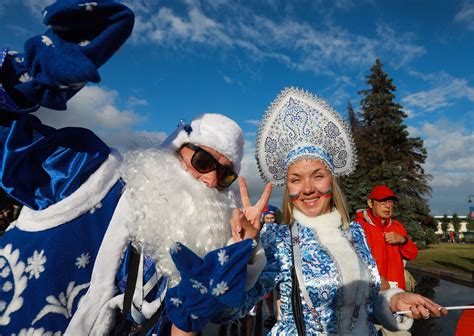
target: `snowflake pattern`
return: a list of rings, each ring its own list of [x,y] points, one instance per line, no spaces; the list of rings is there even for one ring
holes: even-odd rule
[[[10,268],[3,268],[2,272],[0,274],[2,278],[7,278],[10,274]]]
[[[223,249],[221,249],[218,253],[218,260],[222,267],[229,259],[229,256],[227,255],[225,250]]]
[[[97,2],[89,2],[81,4],[80,4],[77,6],[84,7],[85,7],[86,11],[93,11],[94,7],[98,5]]]
[[[26,72],[24,73],[19,77],[19,81],[22,83],[28,82],[32,80],[32,77]]]
[[[0,261],[0,268],[3,268],[5,266],[6,262],[7,261],[3,258],[1,258]]]
[[[199,290],[200,293],[203,294],[203,295],[208,293],[208,291],[206,287],[200,282],[192,279],[190,279],[191,284],[192,282],[192,287]]]
[[[78,44],[78,45],[83,47],[88,45],[89,43],[90,45],[90,41],[86,40],[82,40],[84,41],[80,41]]]
[[[225,294],[228,290],[229,289],[227,284],[225,281],[221,281],[221,282],[217,284],[215,288],[212,290],[212,294],[215,296],[217,296]]]
[[[0,312],[2,312],[6,309],[6,305],[7,306],[5,301],[1,300],[0,303]]]
[[[42,43],[49,47],[49,46],[53,46],[54,47],[53,41],[47,36],[46,35],[42,35],[41,38]]]
[[[90,262],[91,257],[89,253],[83,253],[78,257],[76,258],[76,262],[75,264],[78,269],[85,268],[87,267]]]
[[[172,303],[173,304],[177,307],[179,307],[182,303],[182,301],[178,298],[171,298],[170,300]]]
[[[50,331],[45,331],[45,329],[43,328],[36,329],[34,328],[27,328],[29,329],[23,328],[25,329],[21,329],[18,335],[19,336],[62,336],[62,335],[61,331],[54,332]]]
[[[190,317],[195,320],[199,319],[199,317],[197,315],[191,314]]]
[[[68,319],[72,317],[75,300],[80,294],[83,290],[89,287],[89,283],[82,284],[76,286],[74,281],[69,283],[65,292],[60,292],[58,296],[50,295],[46,297],[47,304],[43,307],[32,322],[32,325],[44,317],[49,314],[60,314]]]
[[[9,281],[7,281],[3,284],[2,289],[3,292],[8,292],[13,288],[13,284]]]
[[[35,276],[35,280],[39,278],[41,273],[45,270],[44,264],[46,263],[47,259],[44,255],[44,250],[40,250],[42,251],[38,253],[37,249],[35,250],[33,256],[29,257],[27,260],[28,265],[25,269],[25,273],[29,273],[29,279],[30,279]]]

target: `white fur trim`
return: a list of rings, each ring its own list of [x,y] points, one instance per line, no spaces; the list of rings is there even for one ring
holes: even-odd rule
[[[258,245],[255,247],[256,251],[249,264],[247,266],[247,270],[246,291],[253,288],[257,281],[267,262],[264,250],[259,242]]]
[[[121,156],[116,150],[112,149],[110,155],[92,175],[74,192],[69,196],[45,209],[36,211],[26,207],[23,208],[15,224],[20,229],[24,231],[35,232],[53,228],[70,221],[89,211],[101,201],[115,184],[119,178],[119,168],[121,161]]]
[[[264,250],[259,242],[255,248],[255,252],[247,266],[246,292],[247,291],[254,287],[259,277],[265,266],[267,261]],[[231,245],[235,243],[232,237],[227,241],[226,246]]]
[[[397,316],[393,314],[390,309],[390,301],[394,294],[405,292],[399,288],[392,288],[384,291],[380,291],[374,302],[374,314],[376,321],[380,324],[385,328],[391,331],[407,330],[410,329],[413,323],[413,319],[409,318],[405,316]]]
[[[115,309],[123,310],[123,306],[124,294],[119,294],[121,295],[116,296],[111,299],[102,307],[100,311],[97,319],[89,335],[94,336],[101,336],[110,334],[115,323]]]
[[[100,314],[101,309],[115,294],[115,276],[120,264],[123,252],[128,243],[129,234],[124,224],[129,219],[131,211],[126,197],[122,196],[118,204],[105,235],[94,265],[91,280],[91,284],[81,303],[73,317],[66,331],[65,335],[89,335],[92,328],[95,323],[102,323],[99,321],[95,322]]]
[[[189,134],[184,128],[185,125],[179,125],[179,128],[174,132],[163,142],[162,147],[174,150],[179,149],[183,144],[188,143],[210,147],[216,150],[230,160],[233,164],[234,171],[238,174],[240,171],[243,153],[244,141],[243,132],[236,122],[223,115],[217,114],[211,114],[207,113],[199,116],[193,119],[190,125],[192,130]]]

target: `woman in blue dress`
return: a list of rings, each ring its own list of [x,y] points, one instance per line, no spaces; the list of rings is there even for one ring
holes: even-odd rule
[[[349,221],[344,198],[335,177],[351,173],[356,164],[356,154],[351,134],[338,114],[319,98],[300,90],[291,88],[283,91],[271,105],[261,121],[257,141],[256,157],[262,178],[273,185],[285,185],[283,208],[285,225],[272,226],[260,232],[260,242],[265,252],[266,264],[255,285],[248,291],[245,305],[238,311],[228,312],[232,316],[241,314],[252,307],[263,295],[279,284],[281,292],[281,306],[280,319],[271,331],[271,335],[312,335],[333,334],[356,335],[376,335],[374,320],[392,330],[406,330],[410,328],[414,318],[426,318],[444,315],[448,312],[427,298],[398,289],[380,291],[380,278],[362,229],[357,223]],[[235,215],[232,223],[234,240],[254,235],[258,231],[248,224],[253,223],[251,209],[244,208],[239,216]],[[406,310],[412,312],[406,316],[393,313]]]

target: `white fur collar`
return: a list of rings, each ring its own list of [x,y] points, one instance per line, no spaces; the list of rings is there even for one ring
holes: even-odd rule
[[[24,231],[36,232],[52,228],[68,222],[89,211],[99,204],[109,191],[115,184],[119,178],[119,167],[122,159],[120,155],[116,150],[112,149],[110,155],[92,175],[74,192],[69,196],[62,200],[42,210],[35,210],[25,207],[22,210],[17,221],[15,222],[15,226]]]
[[[319,232],[324,231],[333,231],[334,229],[338,229],[341,224],[341,216],[339,212],[335,209],[331,212],[321,215],[314,217],[309,217],[304,214],[295,208],[294,211],[294,217],[300,224],[310,228]]]

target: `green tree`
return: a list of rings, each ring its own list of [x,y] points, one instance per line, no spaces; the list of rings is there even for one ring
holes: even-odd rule
[[[467,224],[467,230],[472,232],[473,230],[474,232],[474,219],[468,217]]]
[[[445,214],[443,218],[441,220],[441,227],[443,232],[443,236],[447,236],[449,225],[449,220],[447,216],[447,214]]]
[[[452,217],[452,222],[454,230],[455,233],[459,234],[460,225],[461,221],[457,213],[454,213]]]
[[[351,176],[340,180],[348,199],[349,210],[353,216],[355,210],[362,207],[366,207],[366,199],[372,187],[378,184],[386,184],[399,196],[395,216],[402,222],[413,239],[420,242],[432,243],[437,222],[429,215],[429,208],[425,197],[429,195],[431,191],[429,184],[431,176],[424,171],[423,165],[427,157],[427,153],[422,140],[417,137],[410,137],[403,120],[407,117],[400,104],[395,101],[396,86],[383,69],[383,63],[377,59],[371,69],[366,81],[368,88],[358,92],[362,95],[360,120],[353,111],[348,110],[349,120],[353,129],[359,160],[357,171]]]

